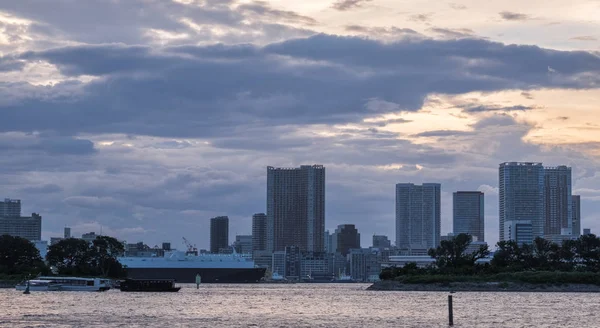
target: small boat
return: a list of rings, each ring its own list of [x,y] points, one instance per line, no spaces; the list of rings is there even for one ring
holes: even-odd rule
[[[175,286],[175,279],[126,279],[120,283],[120,290],[123,292],[177,292],[182,288]]]
[[[34,279],[36,280],[31,280],[25,281],[15,286],[16,290],[21,291],[25,291],[29,283],[29,291],[56,291],[60,290],[60,284],[55,283],[51,281],[44,280],[40,280]]]
[[[110,289],[110,279],[94,278],[66,277],[41,276],[36,279],[51,282],[59,286],[58,290],[63,291],[106,291]]]

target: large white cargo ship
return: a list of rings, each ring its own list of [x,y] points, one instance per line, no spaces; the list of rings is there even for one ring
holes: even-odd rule
[[[264,277],[266,269],[256,267],[250,255],[240,254],[203,254],[197,255],[192,253],[180,251],[166,251],[163,257],[121,257],[117,259],[125,268],[127,272],[128,278],[137,279],[174,279],[178,282],[183,283],[194,283],[196,275],[200,275],[202,283],[255,283],[260,281]]]

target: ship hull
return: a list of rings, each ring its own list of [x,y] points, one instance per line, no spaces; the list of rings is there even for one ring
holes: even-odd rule
[[[174,279],[179,283],[195,283],[197,273],[201,276],[201,283],[256,283],[261,281],[265,275],[266,268],[175,268],[126,268],[128,278],[135,279]]]

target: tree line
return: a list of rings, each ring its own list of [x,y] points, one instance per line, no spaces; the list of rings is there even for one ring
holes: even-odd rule
[[[126,273],[122,265],[117,261],[117,257],[124,253],[124,245],[114,238],[106,236],[99,236],[91,242],[80,239],[71,238],[64,239],[53,245],[49,246],[45,261],[42,258],[39,251],[32,242],[23,238],[3,234],[0,238],[0,275],[7,277],[47,275],[54,273],[61,275],[78,276],[98,276],[116,278],[125,277]]]
[[[579,273],[600,273],[600,238],[592,234],[582,236],[574,240],[564,240],[560,245],[539,237],[534,240],[532,244],[520,244],[515,241],[501,241],[496,244],[496,249],[490,261],[478,261],[491,255],[489,248],[486,244],[473,251],[467,251],[472,242],[472,237],[467,234],[459,234],[448,240],[441,241],[438,247],[430,249],[427,254],[435,260],[432,264],[420,268],[416,263],[408,263],[403,267],[392,267],[382,270],[380,277],[383,281],[401,277],[421,275],[480,276],[528,272]]]

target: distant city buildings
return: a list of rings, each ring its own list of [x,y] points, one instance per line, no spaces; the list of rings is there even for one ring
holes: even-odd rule
[[[321,252],[325,250],[324,243],[325,219],[325,169],[322,165],[304,166],[297,168],[281,168],[267,167],[267,249],[272,252],[285,250],[286,246],[297,246],[302,251]]]
[[[0,217],[20,217],[21,215],[21,200],[6,198],[5,197],[4,201],[0,201]]]
[[[510,222],[512,221],[529,222],[531,229],[533,238],[544,235],[545,212],[544,199],[545,201],[544,186],[544,168],[541,163],[508,162],[500,164],[499,171],[499,236],[500,241],[512,239],[506,232],[510,231],[511,235],[516,233],[514,227],[524,227],[524,223],[520,223],[514,226]]]
[[[561,236],[571,236],[573,231],[573,217],[572,213],[573,209],[572,203],[571,180],[571,168],[566,166],[559,166],[555,167],[544,167],[544,198],[545,213],[544,236],[551,236],[556,235]]]
[[[349,253],[350,249],[356,248],[360,248],[360,235],[354,224],[345,224],[343,225],[339,225],[335,231],[333,239],[336,242],[335,247],[335,252],[341,253],[344,257]]]
[[[410,183],[401,183],[396,185],[396,245],[402,251],[415,255],[426,253],[431,248],[437,247],[440,241],[441,227],[441,207],[440,203],[441,185],[436,183],[426,183],[422,185],[417,185]]]
[[[248,254],[252,254],[253,243],[253,236],[251,235],[236,235],[236,238],[234,243],[233,246],[237,253]]]
[[[586,236],[584,235],[588,235],[592,234],[591,231],[591,229],[583,229],[583,235]]]
[[[229,248],[229,218],[226,216],[221,216],[210,219],[210,253],[216,254],[221,252],[221,250],[225,250]]]
[[[573,195],[572,198],[572,235],[575,237],[579,237],[581,234],[581,197],[578,195]]]
[[[484,200],[484,193],[477,191],[459,191],[454,193],[453,194],[453,232],[455,235],[463,233],[473,236],[473,240],[480,241],[484,241],[485,227]]]
[[[39,214],[33,213],[30,217],[14,216],[0,217],[0,235],[9,235],[24,238],[33,241],[37,241],[41,240],[41,234],[42,218]]]
[[[390,248],[391,246],[391,242],[386,235],[373,235],[372,240],[372,247],[375,248]]]
[[[252,216],[252,252],[261,251],[267,251],[267,218],[266,214],[262,213],[257,213]]]
[[[90,243],[94,241],[98,236],[95,232],[91,232],[87,233],[83,233],[81,239],[82,239]]]

